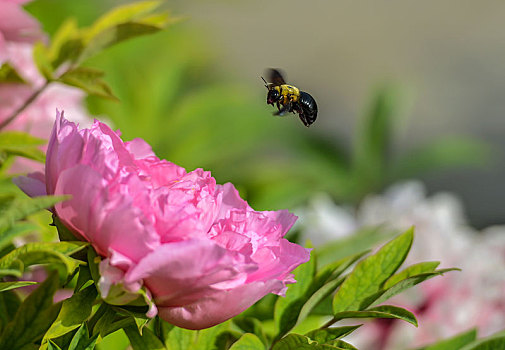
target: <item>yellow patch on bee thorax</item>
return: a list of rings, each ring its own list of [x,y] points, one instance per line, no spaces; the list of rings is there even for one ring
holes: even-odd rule
[[[286,104],[289,102],[297,102],[300,94],[299,89],[293,86],[289,85],[282,85],[281,88],[281,93],[284,97],[284,99],[283,103]]]

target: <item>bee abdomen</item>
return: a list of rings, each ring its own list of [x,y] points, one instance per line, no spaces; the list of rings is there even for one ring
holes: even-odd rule
[[[300,118],[305,126],[310,126],[316,120],[317,116],[318,110],[316,102],[312,96],[304,91],[300,91],[300,94],[298,102],[302,110],[300,114]]]

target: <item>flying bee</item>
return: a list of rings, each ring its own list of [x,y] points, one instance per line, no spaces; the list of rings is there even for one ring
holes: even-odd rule
[[[276,104],[278,111],[273,114],[275,115],[282,116],[287,112],[298,113],[300,119],[307,128],[316,120],[318,111],[316,102],[312,96],[306,92],[300,91],[297,87],[287,84],[279,71],[275,69],[268,69],[270,84],[262,77],[261,77],[265,83],[265,87],[268,89],[267,98],[267,104],[272,105]]]

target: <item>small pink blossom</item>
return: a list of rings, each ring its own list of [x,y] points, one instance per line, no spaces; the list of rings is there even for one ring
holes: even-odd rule
[[[8,118],[19,108],[25,104],[32,94],[44,85],[45,79],[39,72],[33,60],[33,42],[45,39],[45,35],[41,32],[39,23],[22,9],[21,4],[28,2],[24,0],[0,0],[0,65],[6,63],[13,67],[26,83],[0,83],[0,123]],[[23,131],[43,139],[48,139],[52,129],[54,118],[54,111],[57,107],[64,108],[73,115],[74,121],[84,124],[90,124],[90,119],[83,105],[85,93],[79,89],[58,83],[51,83],[39,96],[10,123],[5,128],[5,130]],[[19,158],[11,170],[15,172],[25,172],[29,170],[42,170],[42,164]]]
[[[217,185],[210,172],[199,169],[190,172],[172,163],[157,158],[146,143],[139,139],[126,143],[105,124],[96,121],[90,129],[81,129],[58,114],[48,147],[44,183],[36,176],[17,178],[17,183],[29,194],[38,195],[45,189],[48,194],[71,194],[73,199],[55,205],[54,211],[61,221],[77,235],[90,242],[102,258],[100,289],[104,299],[111,293],[127,302],[129,297],[117,291],[136,292],[144,285],[154,300],[160,317],[173,324],[184,328],[201,329],[220,323],[238,314],[269,293],[284,295],[287,283],[293,283],[292,270],[309,259],[309,250],[288,241],[283,238],[297,218],[286,210],[257,212],[241,199],[233,184]]]

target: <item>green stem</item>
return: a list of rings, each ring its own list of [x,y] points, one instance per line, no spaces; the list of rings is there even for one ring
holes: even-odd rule
[[[42,86],[37,90],[32,93],[29,98],[6,119],[0,123],[0,131],[13,121],[40,95],[48,86],[51,82],[52,81],[46,81],[43,86]]]

